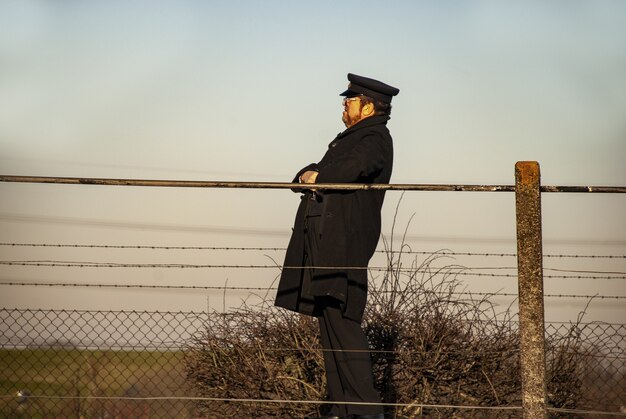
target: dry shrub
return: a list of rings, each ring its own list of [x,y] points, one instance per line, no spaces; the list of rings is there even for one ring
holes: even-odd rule
[[[372,292],[371,301],[367,311],[365,327],[373,350],[372,355],[378,384],[384,402],[406,404],[395,409],[395,417],[414,417],[422,415],[429,417],[452,417],[459,413],[464,417],[472,416],[471,412],[452,409],[424,409],[410,404],[465,405],[476,406],[520,406],[518,335],[507,311],[498,314],[487,297],[477,299],[461,297],[465,291],[456,276],[461,268],[457,266],[434,267],[436,261],[445,256],[435,254],[428,257],[418,266],[415,259],[408,273],[400,269],[399,256],[389,259],[389,269],[378,288]]]
[[[521,410],[472,410],[449,407],[419,407],[425,405],[500,407],[521,406],[521,394],[518,327],[507,308],[499,314],[488,296],[474,300],[457,277],[462,267],[447,264],[446,255],[440,252],[421,260],[410,259],[406,270],[407,245],[395,251],[386,243],[388,268],[381,277],[371,280],[368,306],[365,314],[364,327],[370,343],[376,383],[384,402],[398,406],[386,406],[386,416],[398,418],[427,417],[521,417]],[[272,307],[269,301],[257,307],[244,307],[226,314],[215,313],[204,332],[191,342],[186,353],[186,370],[188,379],[196,395],[206,398],[317,401],[325,399],[325,383],[323,361],[318,342],[318,327],[315,320]],[[585,352],[576,323],[565,336],[548,338],[547,346],[550,354],[548,371],[550,402],[553,407],[575,408],[580,397],[581,373]],[[197,414],[207,417],[269,417],[302,418],[319,416],[326,404],[204,400],[196,404]]]
[[[422,404],[435,405],[501,407],[521,405],[521,387],[519,369],[519,339],[517,323],[512,320],[508,310],[498,314],[488,298],[461,298],[465,290],[456,276],[460,268],[455,266],[434,267],[443,255],[433,254],[417,265],[415,259],[411,270],[400,269],[399,253],[388,253],[395,255],[378,286],[371,286],[369,303],[365,314],[364,327],[370,343],[377,386],[385,403],[398,404],[387,408],[387,417],[522,417],[519,410],[488,411],[447,408],[420,408]],[[318,328],[316,320],[272,307],[270,303],[252,307],[245,306],[228,313],[214,313],[202,334],[195,337],[186,350],[185,363],[188,380],[196,396],[219,399],[238,399],[240,401],[206,400],[196,403],[196,414],[206,417],[291,417],[295,418],[314,417],[323,412],[325,405],[305,403],[282,403],[281,400],[308,401],[325,400],[325,384],[323,362],[318,341]],[[548,337],[548,387],[551,406],[575,408],[580,400],[582,370],[588,349],[584,349],[578,325],[574,324],[564,336]],[[253,402],[254,398],[275,402]]]
[[[238,310],[226,314],[216,313],[209,321],[203,334],[193,339],[186,352],[185,360],[187,376],[196,396],[222,399],[305,400],[319,400],[323,399],[324,379],[323,362],[317,339],[317,324],[310,318],[297,316],[284,310],[278,310],[264,304],[259,307],[249,308],[245,306]],[[296,403],[280,403],[228,402],[219,400],[199,402],[196,407],[198,415],[214,418],[235,417],[306,417],[317,409],[316,405]]]

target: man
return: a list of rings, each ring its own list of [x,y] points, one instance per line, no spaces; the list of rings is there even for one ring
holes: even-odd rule
[[[334,402],[327,418],[344,418],[383,419],[379,395],[374,387],[368,342],[361,326],[367,295],[367,265],[375,250],[381,231],[381,210],[385,192],[374,190],[324,190],[313,188],[303,191],[285,261],[275,305],[318,318],[326,372],[329,399]],[[398,89],[373,79],[348,73],[350,83],[347,90],[342,93],[344,109],[342,119],[347,128],[330,143],[328,150],[320,161],[307,166],[298,172],[292,182],[311,184],[338,183],[389,183],[392,169],[393,155],[392,139],[386,126],[390,114],[392,97],[398,94]]]

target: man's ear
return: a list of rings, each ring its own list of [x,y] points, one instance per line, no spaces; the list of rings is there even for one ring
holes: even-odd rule
[[[371,116],[374,112],[375,108],[373,103],[368,103],[362,107],[362,114],[365,116]]]

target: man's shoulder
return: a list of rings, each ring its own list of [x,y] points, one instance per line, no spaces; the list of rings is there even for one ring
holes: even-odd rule
[[[385,124],[376,124],[365,127],[361,130],[355,132],[358,138],[362,139],[366,137],[370,138],[374,140],[382,140],[386,141],[391,140],[391,136],[390,132],[388,128]]]

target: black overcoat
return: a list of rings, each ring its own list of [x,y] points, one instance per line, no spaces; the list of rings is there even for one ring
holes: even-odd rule
[[[308,315],[316,315],[316,307],[304,302],[303,294],[314,296],[316,301],[323,301],[319,297],[330,296],[341,301],[344,316],[360,322],[364,312],[367,295],[367,265],[376,248],[381,230],[381,212],[385,191],[373,190],[341,191],[316,191],[321,196],[322,206],[317,251],[314,266],[323,268],[313,268],[310,282],[304,279],[305,217],[312,192],[302,192],[301,202],[298,208],[291,238],[288,246],[275,302],[277,306]],[[321,161],[307,166],[298,172],[292,182],[298,182],[299,176],[308,170],[315,170],[319,172],[315,183],[389,183],[392,171],[393,155],[392,139],[387,128],[388,116],[372,116],[361,121],[339,134],[331,143]]]

